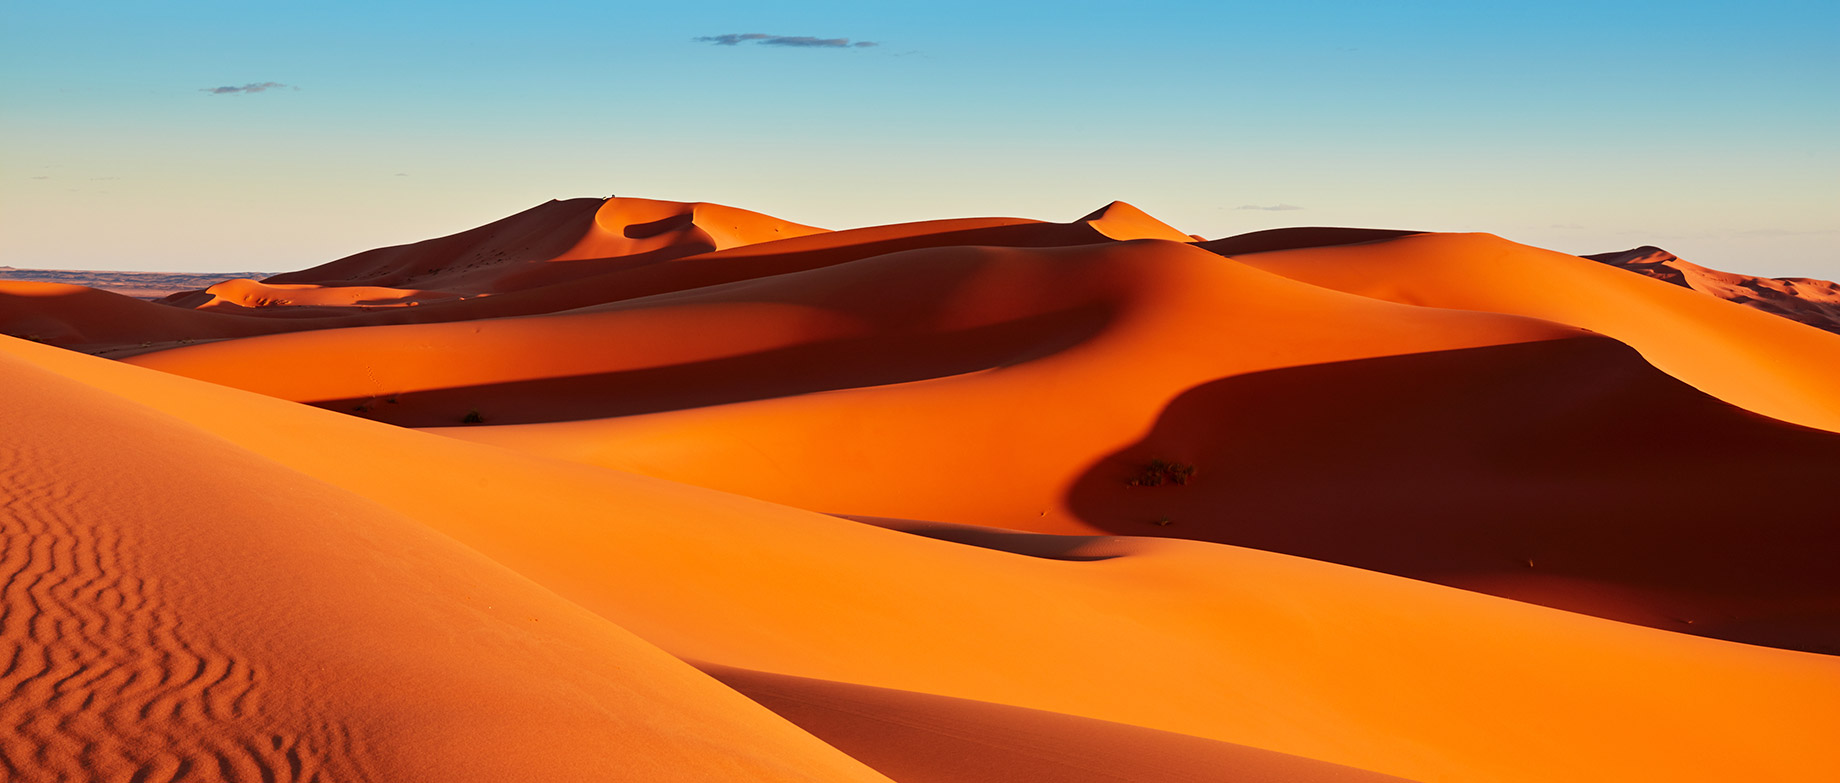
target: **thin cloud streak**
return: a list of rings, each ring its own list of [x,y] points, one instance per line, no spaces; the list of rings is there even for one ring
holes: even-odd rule
[[[1266,206],[1248,204],[1236,207],[1235,210],[1281,211],[1296,211],[1303,210],[1303,207],[1289,204],[1281,204]]]
[[[286,89],[298,90],[298,87],[270,81],[271,82],[253,83],[240,86],[223,86],[212,88],[203,88],[199,91],[214,95],[235,94],[250,94],[263,92],[271,89],[275,90]]]
[[[726,46],[735,46],[745,42],[750,42],[762,45],[801,48],[863,48],[879,46],[878,42],[868,41],[851,42],[848,38],[819,38],[811,36],[785,36],[757,33],[731,34],[695,37],[691,41]]]

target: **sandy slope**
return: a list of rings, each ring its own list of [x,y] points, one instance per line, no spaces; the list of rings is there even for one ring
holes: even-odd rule
[[[1583,257],[1660,280],[1835,333],[1840,333],[1840,285],[1830,281],[1806,278],[1766,278],[1719,271],[1688,262],[1664,250],[1650,245],[1620,252],[1588,255]]]
[[[102,389],[120,390],[245,449],[417,519],[683,658],[705,664],[1023,708],[1189,735],[1421,780],[1815,779],[1840,772],[1819,749],[1834,725],[1840,674],[1832,658],[1712,641],[1609,622],[1333,565],[1205,543],[1111,538],[1059,542],[1065,559],[1048,559],[936,540],[683,486],[463,444],[28,344],[8,343],[7,349]],[[951,712],[968,731],[997,719],[973,705]],[[997,722],[1025,734],[1036,721],[1018,713]]]
[[[1399,778],[1250,747],[1056,713],[875,687],[711,666],[713,675],[840,749],[904,783],[1004,783],[1027,780],[1066,783],[1133,781],[1361,781],[1395,781]]]
[[[1486,234],[1409,236],[1368,244],[1271,252],[1234,256],[1243,263],[1315,285],[1410,304],[1526,315],[1590,329],[1631,345],[1658,368],[1720,399],[1773,418],[1832,431],[1840,427],[1840,337],[1585,259],[1521,245]]]
[[[37,412],[10,417],[0,470],[5,542],[0,567],[0,634],[10,652],[0,679],[0,766],[12,780],[691,780],[872,780],[880,778],[657,649],[409,518],[286,468],[120,396],[62,377],[8,346],[0,366],[8,410]]]
[[[1683,632],[1810,650],[1840,650],[1840,583],[1828,565],[1840,550],[1826,507],[1801,493],[1735,493],[1730,485],[1819,485],[1840,470],[1840,437],[1770,421],[1718,402],[1659,372],[1621,344],[1542,320],[1392,304],[1291,282],[1179,244],[1150,241],[1054,250],[940,249],[898,253],[771,278],[535,318],[316,332],[197,346],[135,357],[130,362],[401,424],[451,426],[475,415],[489,425],[446,434],[682,481],[821,511],[990,525],[1037,532],[1151,534],[1233,543],[1373,569]],[[1156,459],[1195,466],[1197,478],[1187,486],[1129,486]]]
[[[469,293],[501,292],[562,282],[605,269],[613,258],[622,268],[653,263],[731,247],[823,232],[816,228],[722,205],[617,198],[553,201],[480,228],[424,242],[368,251],[306,270],[274,276],[263,282],[274,284],[360,285],[419,288]]]
[[[1837,337],[1588,261],[1479,236],[1335,228],[1283,229],[1202,242],[1120,202],[1068,223],[977,217],[827,232],[726,206],[624,199],[555,201],[477,230],[149,304],[68,287],[0,283],[0,328],[38,340],[134,357],[123,363],[0,337],[0,389],[14,415],[0,444],[0,634],[13,653],[0,675],[0,759],[16,779],[660,779],[1477,781],[1816,780],[1840,777],[1829,743],[1840,724],[1840,659],[1793,650],[1840,650],[1840,538],[1820,490],[1840,474],[1840,437],[1832,429]]]
[[[826,232],[750,212],[712,205],[628,199],[576,199],[549,203],[477,229],[419,243],[369,251],[314,268],[258,281],[233,279],[201,291],[175,293],[158,303],[100,298],[103,294],[78,287],[47,288],[0,282],[0,333],[118,358],[158,348],[227,338],[378,324],[435,323],[547,313],[821,267],[906,249],[968,245],[1051,247],[1140,238],[1191,239],[1120,201],[1066,224],[1011,218],[950,219]]]

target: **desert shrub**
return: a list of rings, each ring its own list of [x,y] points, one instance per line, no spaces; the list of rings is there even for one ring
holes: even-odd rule
[[[1131,486],[1155,487],[1168,483],[1180,485],[1187,484],[1197,470],[1193,465],[1154,459],[1126,483]]]

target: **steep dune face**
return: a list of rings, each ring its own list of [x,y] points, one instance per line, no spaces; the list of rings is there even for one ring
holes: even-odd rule
[[[489,423],[515,423],[521,410],[587,413],[566,399],[620,399],[622,418],[449,430],[456,436],[690,482],[816,510],[993,525],[1038,532],[1156,534],[1248,545],[1425,579],[1686,632],[1808,649],[1840,649],[1831,633],[1840,587],[1824,564],[1840,552],[1825,508],[1793,493],[1756,497],[1723,489],[1735,481],[1818,484],[1840,468],[1840,439],[1752,416],[1687,388],[1612,341],[1538,321],[1378,303],[1291,284],[1169,244],[1060,251],[989,251],[987,266],[954,277],[997,281],[990,290],[957,284],[967,310],[987,292],[1068,288],[1070,295],[1041,312],[1004,305],[1016,324],[1050,311],[1095,313],[1085,339],[1048,354],[1022,351],[980,373],[909,363],[916,376],[835,376],[846,357],[858,372],[873,367],[863,335],[879,335],[911,362],[924,354],[894,334],[927,321],[904,316],[827,343],[814,331],[794,335],[836,352],[772,352],[757,376],[739,372],[746,364],[655,359],[652,369],[595,374],[601,393],[590,394],[585,376],[450,388],[428,394],[452,422],[471,398]],[[826,273],[859,284],[846,290],[795,277],[774,280],[786,290],[852,303],[864,313],[903,313],[884,296],[929,290],[902,274],[954,275],[943,256],[895,255]],[[615,345],[652,332],[680,307],[716,325],[710,306],[733,291],[624,311],[641,320],[602,334]],[[193,356],[212,367],[249,367],[257,358],[211,359],[229,344],[145,356],[148,364],[237,386],[244,381],[164,362]],[[776,378],[795,354],[834,374],[802,395]],[[1196,467],[1192,484],[1150,487],[1130,485],[1158,460]],[[415,415],[412,391],[377,415]],[[365,373],[410,362],[386,356],[363,365]],[[735,302],[736,322],[772,323]],[[721,377],[724,397],[689,394]],[[505,370],[510,353],[491,353],[481,364]],[[747,298],[773,300],[772,285],[747,288]],[[672,398],[699,406],[647,413]],[[381,333],[366,339],[381,347],[405,342]]]
[[[176,292],[150,308],[98,302],[97,293],[68,286],[69,296],[43,298],[0,309],[0,332],[118,359],[180,343],[367,325],[436,323],[548,313],[834,265],[901,250],[971,245],[1046,247],[1081,245],[1137,238],[1190,239],[1121,201],[1074,222],[1052,223],[1015,218],[950,219],[829,232],[726,206],[631,199],[578,199],[547,204],[468,232],[414,244],[370,251],[314,268],[258,281],[234,279],[202,291]],[[0,303],[8,302],[6,286],[37,285],[0,283]]]
[[[1413,231],[1380,229],[1318,227],[1294,227],[1265,230],[1197,243],[1198,247],[1223,255],[1234,255],[1316,247],[1326,247],[1374,242],[1422,233]]]
[[[1004,783],[1021,780],[1056,781],[1060,783],[1112,783],[1133,780],[1203,783],[1222,780],[1397,782],[1402,778],[1245,746],[1049,712],[860,685],[710,666],[716,677],[828,742],[903,783]]]
[[[1107,237],[1115,240],[1148,239],[1158,239],[1180,242],[1194,241],[1192,237],[1144,212],[1136,207],[1121,201],[1115,201],[1081,218],[1083,222]]]
[[[85,287],[53,283],[0,281],[0,329],[6,336],[65,347],[96,350],[127,345],[151,347],[201,339],[218,339],[268,333],[260,324],[218,313],[201,313],[164,306],[151,302]]]
[[[616,197],[554,201],[480,228],[414,244],[369,251],[306,270],[275,276],[263,282],[272,284],[359,285],[451,291],[470,294],[500,292],[557,283],[601,271],[616,259],[619,268],[661,261],[747,244],[823,232],[816,228],[725,206]]]
[[[258,314],[291,317],[320,317],[350,312],[341,308],[367,310],[373,308],[418,306],[428,303],[462,298],[459,293],[365,286],[330,287],[306,284],[268,284],[246,279],[236,279],[215,284],[204,290],[174,294],[162,302],[194,310],[218,310],[241,314]]]
[[[1832,658],[1706,640],[1600,620],[1314,561],[1196,542],[1106,537],[1016,547],[1063,552],[1053,560],[917,536],[690,487],[436,438],[51,349],[17,343],[2,346],[83,384],[111,392],[128,389],[161,413],[443,533],[683,659],[691,660],[823,734],[838,724],[801,706],[819,698],[827,711],[862,705],[892,722],[858,721],[850,736],[836,738],[892,772],[913,768],[916,749],[944,742],[958,754],[1012,742],[1046,755],[1023,759],[988,750],[1017,769],[1107,770],[1076,747],[1129,741],[1167,750],[1144,763],[1176,780],[1197,759],[1302,779],[1364,779],[1356,772],[1286,760],[1282,754],[1417,780],[1817,780],[1840,772],[1824,748],[1840,679]],[[1092,720],[1184,735],[1222,746],[1092,724]],[[1681,755],[1682,744],[1709,751]]]
[[[944,248],[897,253],[796,273],[532,318],[322,332],[207,345],[134,357],[129,362],[292,400],[335,404],[397,398],[366,412],[397,424],[438,424],[456,421],[463,400],[498,423],[611,416],[925,380],[950,385],[971,372],[996,369],[1039,379],[1033,363],[1079,368],[1080,378],[1097,384],[1040,416],[1068,415],[1090,397],[1127,396],[1151,412],[1175,390],[1234,369],[1264,369],[1318,361],[1573,336],[1577,331],[1525,319],[1405,308],[1300,286],[1170,242],[1141,241],[1054,250]],[[1235,329],[1269,331],[1285,348],[1244,352]],[[1124,366],[1140,374],[1136,381],[1098,380]],[[553,349],[533,356],[531,343]]]
[[[396,288],[405,287],[442,290],[469,277],[478,277],[545,261],[566,252],[595,228],[595,217],[605,202],[599,199],[578,198],[549,202],[483,226],[446,236],[409,244],[369,250],[311,268],[270,277],[263,282],[271,284],[365,285]]]
[[[1840,550],[1825,509],[1799,495],[1731,493],[1730,482],[1818,484],[1840,470],[1840,437],[1773,422],[1716,401],[1659,372],[1619,343],[1546,321],[1388,303],[1298,284],[1177,243],[1144,241],[1050,250],[945,248],[891,254],[819,269],[542,317],[318,332],[164,350],[128,362],[407,426],[502,425],[446,431],[450,435],[697,484],[819,511],[1000,526],[1033,532],[1155,534],[1251,546],[1418,578],[1689,633],[1806,649],[1839,649],[1840,586],[1826,565]],[[1157,461],[1194,467],[1192,483],[1141,486]]]
[[[1804,426],[1840,432],[1840,341],[1840,337],[1580,258],[1521,245],[1486,234],[1409,236],[1371,244],[1280,251],[1233,256],[1239,262],[1314,285],[1407,304],[1525,315],[1589,329],[1631,345],[1658,368],[1707,393],[1745,409]]]
[[[1830,281],[1805,278],[1765,278],[1719,271],[1685,261],[1666,251],[1652,246],[1613,253],[1586,255],[1582,257],[1660,280],[1835,333],[1840,333],[1840,286]]]
[[[44,412],[10,420],[0,473],[4,513],[0,635],[11,650],[0,711],[0,752],[9,775],[21,780],[312,779],[679,779],[875,780],[880,778],[644,642],[420,524],[124,399],[49,371],[9,348],[0,360],[8,409]]]
[[[0,777],[28,779],[725,780],[1820,780],[1840,778],[1830,739],[1840,726],[1840,658],[1800,651],[1840,651],[1840,538],[1820,489],[1840,473],[1840,435],[1830,431],[1840,338],[1590,261],[1481,236],[1310,227],[1199,241],[1120,201],[1070,223],[976,217],[827,232],[717,205],[616,199],[554,202],[470,233],[346,258],[294,280],[233,281],[159,305],[65,287],[0,287],[0,326],[47,343],[139,354],[120,362],[0,337],[0,394],[16,414],[0,444],[0,638],[14,653],[0,673]]]

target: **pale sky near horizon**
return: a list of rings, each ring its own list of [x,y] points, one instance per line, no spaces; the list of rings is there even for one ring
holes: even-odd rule
[[[1699,264],[1751,274],[1840,278],[1840,9],[1838,2],[1271,2],[587,3],[34,3],[0,0],[0,264],[19,267],[278,272],[474,227],[553,198],[617,195],[717,202],[829,228],[951,217],[1011,215],[1064,222],[1120,198],[1188,232],[1214,237],[1295,224],[1488,232],[1559,251],[1589,254],[1654,243]]]

